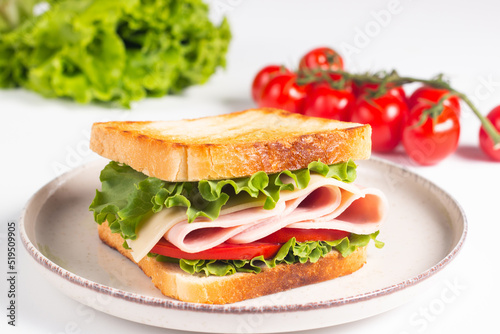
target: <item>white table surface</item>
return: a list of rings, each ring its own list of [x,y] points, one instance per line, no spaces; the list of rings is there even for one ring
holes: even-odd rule
[[[498,17],[500,6],[496,1],[450,1],[412,0],[342,1],[280,1],[212,0],[214,19],[225,13],[229,17],[234,36],[228,56],[228,65],[226,71],[219,71],[206,85],[190,88],[181,96],[147,99],[134,104],[132,111],[80,105],[67,101],[45,99],[23,89],[0,91],[2,182],[0,220],[1,266],[6,273],[6,225],[8,221],[17,221],[24,204],[36,190],[64,171],[97,158],[87,149],[90,125],[97,120],[165,120],[221,114],[253,107],[249,92],[249,86],[254,74],[267,63],[282,63],[294,68],[303,53],[316,46],[329,45],[342,51],[351,46],[357,51],[344,56],[347,70],[359,71],[397,68],[402,74],[429,77],[441,72],[448,74],[455,87],[472,96],[484,114],[500,102],[500,21]],[[470,111],[464,110],[462,114],[462,134],[457,152],[435,167],[422,167],[413,165],[401,151],[383,157],[404,165],[433,181],[454,196],[465,210],[469,224],[469,233],[464,247],[458,257],[437,276],[432,287],[407,304],[378,316],[348,324],[307,332],[316,334],[333,332],[352,333],[466,333],[497,328],[499,291],[497,285],[500,269],[496,255],[500,224],[499,212],[500,164],[489,161],[479,149],[477,135],[479,124]],[[1,278],[1,333],[17,333],[181,333],[142,325],[113,317],[85,307],[65,296],[41,277],[18,240],[17,328],[6,325],[6,279]],[[396,12],[378,23],[375,19],[391,6],[395,6]],[[366,29],[373,29],[369,38],[361,43],[359,35]]]

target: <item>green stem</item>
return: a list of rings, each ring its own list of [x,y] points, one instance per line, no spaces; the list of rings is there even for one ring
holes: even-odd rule
[[[486,132],[493,141],[494,145],[493,147],[495,150],[500,149],[500,134],[496,128],[493,125],[490,120],[483,116],[479,110],[475,106],[472,102],[465,94],[458,91],[453,88],[447,83],[441,80],[436,81],[432,80],[427,80],[405,77],[401,79],[407,80],[411,82],[418,82],[437,88],[446,89],[451,93],[455,95],[465,102],[475,115],[477,116]]]
[[[371,83],[376,83],[380,86],[379,90],[373,92],[373,97],[377,97],[385,94],[387,90],[386,86],[391,83],[395,86],[401,86],[409,83],[418,82],[435,88],[447,90],[464,101],[478,118],[486,132],[493,141],[495,150],[500,149],[500,133],[487,118],[483,116],[466,95],[452,88],[448,82],[444,80],[442,75],[438,75],[435,79],[423,79],[411,77],[402,77],[395,71],[388,72],[383,72],[372,74],[368,73],[364,74],[355,74],[343,71],[313,70],[306,69],[299,71],[299,77],[297,82],[300,84],[305,84],[322,80],[326,77],[330,78],[328,74],[337,74],[341,75],[344,82],[351,80],[360,83],[366,82]]]
[[[493,147],[496,150],[500,150],[500,134],[496,128],[493,125],[490,120],[482,115],[465,94],[461,93],[455,91],[458,97],[460,97],[469,107],[479,119],[481,121],[483,128],[492,140],[494,144]]]

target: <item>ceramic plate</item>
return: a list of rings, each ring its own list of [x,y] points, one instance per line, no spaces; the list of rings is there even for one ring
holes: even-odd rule
[[[453,198],[431,182],[399,166],[377,159],[359,162],[357,183],[380,188],[386,193],[390,203],[389,214],[379,236],[386,244],[383,249],[377,249],[371,244],[368,249],[367,264],[357,272],[341,278],[247,301],[226,305],[207,305],[181,302],[163,296],[135,264],[101,242],[97,235],[96,225],[88,208],[100,183],[97,177],[107,161],[99,160],[76,169],[54,180],[38,191],[28,203],[21,218],[21,236],[23,243],[44,276],[70,297],[86,305],[115,316],[150,325],[183,330],[225,333],[244,332],[284,332],[324,327],[357,320],[387,311],[408,301],[429,283],[428,279],[444,267],[457,255],[465,239],[467,226],[463,211]]]

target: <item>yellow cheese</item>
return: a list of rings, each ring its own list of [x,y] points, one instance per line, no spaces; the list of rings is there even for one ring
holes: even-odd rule
[[[135,261],[137,262],[147,255],[160,239],[176,224],[187,220],[186,211],[186,207],[173,207],[169,208],[165,208],[159,212],[152,215],[142,223],[138,232],[136,240],[126,239],[128,245],[132,250],[131,254]],[[242,194],[233,197],[232,196],[222,208],[219,216],[254,207],[263,206],[265,198],[261,196],[257,198],[253,198],[246,194]]]

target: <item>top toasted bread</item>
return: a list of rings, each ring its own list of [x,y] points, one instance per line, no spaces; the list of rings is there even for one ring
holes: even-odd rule
[[[190,120],[143,122],[114,122],[94,123],[89,147],[102,156],[115,161],[127,164],[136,170],[167,181],[198,181],[204,179],[224,179],[248,176],[259,171],[274,173],[287,169],[294,170],[306,167],[310,162],[319,160],[327,164],[331,164],[342,161],[366,159],[370,156],[371,146],[371,128],[367,125],[304,116],[276,109],[253,109],[234,113]]]

